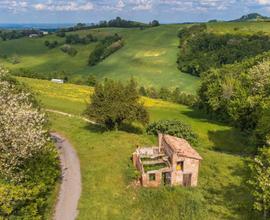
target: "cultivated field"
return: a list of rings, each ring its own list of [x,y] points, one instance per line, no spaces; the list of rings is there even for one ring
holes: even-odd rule
[[[245,176],[248,172],[247,164],[248,156],[253,149],[245,144],[245,138],[235,129],[207,119],[204,115],[185,106],[162,101],[143,98],[151,117],[151,121],[163,119],[179,119],[190,125],[199,137],[199,144],[195,147],[204,159],[200,168],[199,186],[195,189],[188,189],[179,187],[173,188],[162,187],[158,189],[143,189],[135,187],[131,184],[130,172],[131,168],[130,157],[137,145],[150,145],[155,144],[156,138],[134,130],[107,132],[97,127],[76,119],[49,113],[50,120],[53,130],[58,131],[69,139],[76,149],[81,162],[83,190],[79,206],[79,219],[166,219],[170,220],[179,219],[184,216],[188,219],[198,219],[196,214],[200,215],[202,219],[254,219],[251,214],[251,202],[245,180]],[[44,107],[79,115],[83,112],[91,94],[92,88],[83,86],[53,84],[47,81],[17,78],[31,87],[38,95]]]

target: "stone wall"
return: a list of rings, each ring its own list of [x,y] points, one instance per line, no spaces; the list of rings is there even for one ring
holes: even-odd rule
[[[145,187],[159,187],[161,185],[162,181],[162,173],[158,171],[153,171],[149,172],[142,174],[142,185]],[[149,179],[149,174],[155,174],[155,179],[154,181]]]
[[[179,157],[178,158],[173,164],[172,179],[172,185],[183,185],[183,178],[184,174],[190,174],[192,175],[191,180],[191,186],[197,186],[198,180],[199,171],[199,167],[200,161],[195,159],[182,157],[183,158]],[[178,171],[176,170],[177,162],[179,162],[182,161],[184,162],[184,167],[183,171]]]

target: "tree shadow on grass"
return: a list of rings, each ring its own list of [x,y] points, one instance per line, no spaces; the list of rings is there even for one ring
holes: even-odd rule
[[[142,134],[144,133],[144,129],[141,127],[136,125],[128,124],[122,124],[119,128],[119,129],[117,130],[122,131],[129,133],[138,134]],[[86,127],[85,125],[85,129],[95,133],[102,133],[110,131],[103,125],[98,124],[94,124],[88,123]]]
[[[254,154],[256,151],[256,147],[251,145],[249,142],[249,138],[238,130],[239,129],[232,128],[227,130],[212,131],[208,131],[208,135],[210,142],[211,140],[214,144],[213,149],[220,152],[232,154],[241,156]]]
[[[253,209],[253,200],[248,183],[248,179],[250,178],[248,165],[248,161],[246,159],[241,166],[233,165],[229,166],[230,171],[230,175],[226,176],[222,176],[224,174],[213,172],[213,177],[209,177],[209,184],[205,185],[204,189],[206,194],[205,195],[206,200],[210,203],[210,207],[214,207],[209,210],[215,214],[215,216],[219,216],[223,219],[233,219],[231,220],[245,219],[247,220],[260,219],[257,214]],[[228,179],[223,182],[222,179],[227,178]],[[221,172],[218,168],[216,172]],[[220,174],[222,177],[219,177]],[[216,167],[212,167],[215,169]]]
[[[93,124],[89,123],[84,127],[87,131],[88,130],[95,133],[103,133],[109,130],[105,129],[107,128],[103,126],[98,124]]]
[[[193,109],[195,108],[187,107],[189,108],[185,111],[180,112],[184,115],[188,116],[189,118],[196,119],[200,120],[202,122],[206,122],[222,126],[227,126],[229,125],[224,122],[223,122],[216,120],[212,117],[208,115],[202,111],[198,109]]]
[[[119,128],[120,131],[124,131],[128,133],[138,134],[142,134],[144,133],[144,129],[140,126],[132,124],[130,124],[124,123],[126,124],[122,124]]]

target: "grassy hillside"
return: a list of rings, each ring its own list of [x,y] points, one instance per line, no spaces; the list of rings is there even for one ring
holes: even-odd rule
[[[255,22],[227,22],[209,23],[207,24],[208,28],[208,32],[209,31],[222,34],[230,33],[233,34],[253,34],[259,32],[265,32],[266,34],[270,34],[270,22],[257,22],[253,21]]]
[[[187,199],[201,196],[204,198],[202,208],[205,212],[202,219],[256,219],[251,214],[251,199],[246,185],[247,165],[248,153],[254,149],[245,144],[245,139],[237,130],[219,123],[206,119],[204,115],[185,106],[162,101],[143,98],[150,113],[151,121],[163,119],[179,119],[190,125],[199,137],[199,144],[195,147],[204,158],[200,169],[199,186],[195,189],[162,187],[158,189],[145,189],[133,187],[128,180],[128,174],[130,163],[130,157],[137,145],[151,145],[156,143],[156,138],[143,134],[120,131],[110,132],[102,132],[98,127],[92,126],[82,121],[55,114],[49,114],[53,130],[60,132],[70,140],[76,149],[81,161],[83,191],[79,206],[79,219],[166,219],[170,220],[179,219],[183,212],[182,208],[183,196]],[[84,86],[54,84],[46,81],[18,78],[30,86],[37,93],[45,108],[59,110],[78,115],[82,113],[88,100],[92,89]],[[195,219],[190,215],[188,219]]]
[[[44,40],[57,40],[60,44],[64,42],[64,38],[57,37],[53,35],[42,38],[34,39],[26,38],[4,42],[0,42],[0,55],[7,55],[7,59],[0,58],[0,62],[11,69],[17,71],[21,68],[44,74],[55,72],[65,72],[71,75],[71,80],[74,81],[78,80],[82,77],[86,77],[90,75],[96,76],[98,80],[105,78],[111,78],[121,80],[127,80],[132,76],[138,81],[140,85],[160,87],[180,87],[181,90],[191,93],[195,93],[199,83],[199,79],[179,71],[176,64],[178,49],[178,41],[177,32],[183,25],[163,25],[158,27],[141,30],[137,28],[107,28],[92,30],[81,31],[75,32],[82,36],[91,33],[100,39],[109,34],[119,33],[125,39],[125,46],[121,49],[96,66],[90,68],[87,64],[88,56],[97,43],[92,43],[88,45],[73,45],[79,52],[75,57],[71,57],[60,51],[59,47],[51,50],[44,46]],[[270,34],[270,22],[219,22],[217,23],[208,23],[208,31],[223,34],[227,33],[244,34],[250,34],[261,31]],[[18,55],[20,63],[15,65],[8,61],[15,55]]]
[[[87,62],[89,54],[93,50],[95,43],[87,45],[79,45],[73,46],[80,52],[74,57],[70,57],[66,54],[60,51],[59,47],[54,49],[47,49],[44,45],[44,40],[56,40],[63,44],[64,38],[53,36],[49,36],[37,39],[31,39],[27,38],[4,42],[0,42],[0,54],[8,56],[8,59],[16,54],[20,57],[20,63],[15,65],[11,64],[7,59],[1,59],[0,61],[13,70],[17,70],[21,68],[28,69],[32,71],[46,74],[51,72],[64,71],[72,75],[73,81],[80,76],[95,75],[97,79],[110,78],[122,80],[127,80],[132,76],[137,79],[140,84],[145,86],[166,87],[179,87],[184,91],[195,93],[198,83],[198,78],[179,72],[176,63],[178,48],[178,43],[177,33],[181,25],[166,25],[158,27],[142,30],[135,28],[129,28],[125,29],[119,28],[107,28],[95,30],[79,31],[80,36],[90,33],[101,38],[105,35],[112,33],[119,33],[125,39],[125,46],[114,54],[101,63],[94,67],[87,66]]]

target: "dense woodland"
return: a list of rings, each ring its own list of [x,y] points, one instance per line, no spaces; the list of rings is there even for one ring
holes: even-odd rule
[[[202,74],[201,78],[202,82],[199,92],[200,102],[200,107],[204,109],[207,113],[220,120],[227,121],[232,123],[243,131],[254,134],[259,144],[266,144],[266,134],[270,134],[270,127],[262,126],[261,123],[266,120],[265,114],[269,114],[270,104],[269,100],[270,94],[270,69],[269,52],[254,58],[251,58],[242,62],[231,65],[226,65],[219,69],[212,69]]]
[[[223,35],[212,33],[207,32],[207,25],[196,25],[189,28],[184,28],[180,30],[178,35],[180,39],[180,50],[178,58],[178,66],[181,71],[194,75],[198,76],[211,68],[217,68],[221,67],[226,64],[232,64],[257,55],[270,50],[270,37],[262,33],[258,33],[253,35],[225,34]]]

